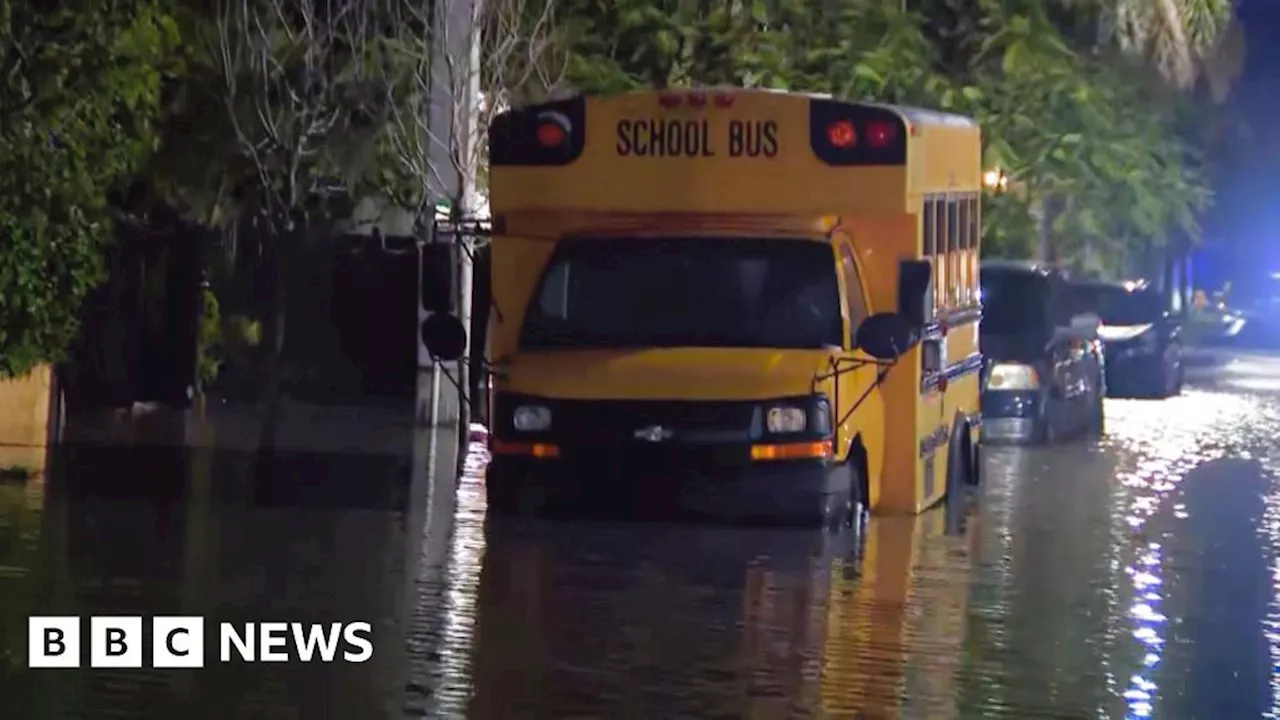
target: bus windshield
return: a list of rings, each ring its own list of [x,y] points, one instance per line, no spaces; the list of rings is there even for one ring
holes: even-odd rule
[[[1082,285],[1072,289],[1075,296],[1074,308],[1076,312],[1089,312],[1097,314],[1105,325],[1118,326],[1137,325],[1151,323],[1160,319],[1164,310],[1159,293],[1148,290],[1138,290],[1130,291],[1121,286],[1099,285]]]
[[[675,347],[820,348],[843,346],[841,307],[833,251],[826,243],[795,239],[674,237],[670,238],[570,239],[562,242],[543,276],[522,328],[521,347],[533,349],[568,348]]]

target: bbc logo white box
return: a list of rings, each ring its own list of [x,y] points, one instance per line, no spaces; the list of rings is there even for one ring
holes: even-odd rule
[[[143,668],[143,619],[139,617],[129,617],[95,616],[90,618],[90,667],[113,668]]]
[[[80,618],[75,616],[38,616],[28,618],[28,666],[32,668],[79,668],[81,655],[80,642]]]
[[[204,619],[197,616],[158,616],[152,619],[152,665],[157,668],[200,668],[204,666]]]

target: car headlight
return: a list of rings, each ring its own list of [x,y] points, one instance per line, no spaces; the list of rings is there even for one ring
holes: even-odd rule
[[[544,431],[550,427],[552,415],[550,409],[544,406],[534,405],[524,405],[516,408],[513,413],[512,422],[514,427],[517,431],[528,432]]]
[[[780,434],[802,432],[807,428],[807,414],[804,409],[798,407],[782,406],[770,407],[766,414],[766,426],[769,433]]]
[[[1040,382],[1037,371],[1031,365],[1017,364],[996,364],[991,367],[987,382],[987,388],[995,390],[1033,390],[1040,388]]]

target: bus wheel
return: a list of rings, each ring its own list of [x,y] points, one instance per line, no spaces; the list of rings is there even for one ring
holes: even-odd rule
[[[967,513],[969,489],[976,483],[976,470],[973,453],[963,436],[957,436],[950,446],[947,466],[946,521],[948,533],[963,533],[963,522]],[[967,433],[967,427],[961,424],[958,432]]]
[[[969,460],[968,482],[971,487],[980,487],[982,482],[982,462],[981,441],[973,441],[969,430],[966,428],[966,436],[968,438],[964,443],[965,449],[964,454]]]
[[[860,475],[862,471],[859,462],[856,458],[852,458],[835,471],[836,475],[832,490],[824,495],[820,521],[827,529],[836,532],[852,525],[856,519],[855,514],[860,512]]]

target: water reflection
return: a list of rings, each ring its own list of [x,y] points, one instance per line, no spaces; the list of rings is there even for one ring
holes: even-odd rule
[[[1236,531],[1261,520],[1263,493],[1249,459],[1259,445],[1268,445],[1276,426],[1266,421],[1275,410],[1257,397],[1196,390],[1162,403],[1118,402],[1108,412],[1118,420],[1109,442],[1124,461],[1117,467],[1117,515],[1124,529],[1123,551],[1130,647],[1117,649],[1133,669],[1120,680],[1128,718],[1221,716],[1242,717],[1259,715],[1249,678],[1258,666],[1249,648],[1257,643],[1257,630],[1250,626],[1264,613],[1241,590],[1239,578],[1262,572],[1260,550],[1267,545],[1240,538]],[[1226,375],[1218,384],[1238,388],[1251,387],[1247,379]],[[1229,617],[1221,617],[1218,609],[1228,609]]]
[[[411,459],[430,455],[430,437],[406,434],[403,449],[372,455],[329,453],[265,457],[246,452],[118,447],[70,448],[54,459],[49,482],[0,486],[0,717],[209,717],[432,718],[687,717],[800,718],[1251,717],[1280,700],[1280,541],[1280,493],[1274,486],[1280,415],[1272,397],[1194,390],[1172,401],[1110,403],[1108,440],[1050,449],[986,451],[984,496],[964,535],[947,535],[941,509],[917,518],[873,518],[860,530],[835,534],[688,526],[498,523],[486,518],[480,455],[457,489]],[[210,666],[199,672],[123,671],[25,672],[25,617],[33,613],[189,613],[233,620],[367,620],[374,624],[375,660],[360,666]]]
[[[470,717],[851,717],[857,711],[869,717],[947,717],[955,714],[953,684],[963,639],[968,580],[964,539],[944,535],[945,512],[937,509],[921,518],[873,518],[865,528],[865,549],[852,529],[838,534],[773,530],[638,525],[560,524],[495,525],[491,528],[482,573],[474,666],[476,691],[467,710]]]
[[[298,714],[325,717],[386,717],[388,700],[399,692],[407,675],[403,647],[406,550],[421,545],[421,534],[406,535],[403,520],[410,482],[409,463],[401,456],[283,455],[267,458],[250,453],[164,448],[81,446],[64,448],[53,460],[48,484],[0,485],[0,573],[3,643],[9,656],[0,686],[0,707],[5,717],[113,716],[124,717],[260,717]],[[26,618],[28,614],[204,615],[216,621],[372,622],[375,655],[367,664],[208,665],[198,672],[138,669],[26,672]]]

